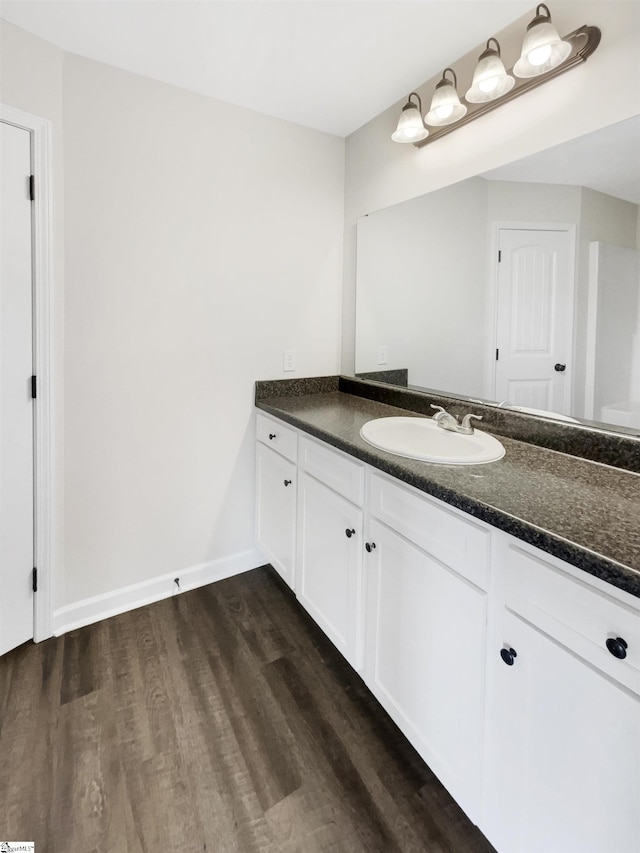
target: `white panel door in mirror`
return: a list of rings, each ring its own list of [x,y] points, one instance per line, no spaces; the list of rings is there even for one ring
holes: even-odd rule
[[[496,397],[515,405],[549,410],[568,414],[571,400],[571,372],[569,362],[573,347],[572,332],[574,282],[573,277],[574,234],[572,230],[532,230],[501,228],[499,232],[499,257],[497,283]]]

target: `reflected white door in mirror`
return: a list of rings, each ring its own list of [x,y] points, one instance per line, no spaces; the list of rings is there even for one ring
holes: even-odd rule
[[[506,227],[498,227],[495,388],[489,396],[515,406],[533,408],[568,415],[570,410],[573,371],[571,361],[573,349],[574,230],[570,226],[563,228],[517,229]]]

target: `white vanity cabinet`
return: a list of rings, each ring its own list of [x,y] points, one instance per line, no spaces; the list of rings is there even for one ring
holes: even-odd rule
[[[640,600],[582,572],[327,445],[259,413],[258,418],[258,538],[268,558],[292,587],[301,603],[364,679],[365,683],[470,818],[477,823],[499,853],[638,853],[640,849]]]
[[[297,565],[296,595],[301,603],[353,667],[360,671],[362,664],[362,580],[364,476],[364,466],[314,441],[301,436],[299,459]]]
[[[498,549],[497,564],[503,601],[497,608],[494,640],[489,651],[484,815],[480,826],[499,852],[524,851],[552,853],[636,853],[640,848],[640,616],[633,602],[625,603],[558,569],[559,561],[552,562],[502,536]],[[626,654],[623,659],[614,656],[607,647],[607,639],[616,654]]]
[[[257,419],[256,474],[256,529],[257,539],[270,562],[289,586],[294,588],[295,535],[296,531],[297,457],[297,432],[279,422],[258,414]]]
[[[486,608],[486,583],[489,554],[489,531],[429,498],[372,473],[369,500],[370,517],[365,572],[367,590],[365,680],[370,689],[467,814],[477,823],[480,813],[483,727]]]

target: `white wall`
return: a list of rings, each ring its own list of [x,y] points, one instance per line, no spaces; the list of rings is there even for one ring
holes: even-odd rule
[[[339,366],[345,141],[58,51],[14,27],[3,24],[3,80],[9,104],[51,117],[56,128],[55,157],[64,156],[64,233],[60,208],[55,209],[57,233],[66,250],[57,299],[64,318],[65,557],[56,578],[57,627],[100,611],[100,603],[74,610],[75,603],[104,594],[104,608],[134,600],[108,596],[125,587],[215,561],[237,567],[257,556],[254,550],[253,384],[257,378],[282,378],[282,348],[297,349],[297,375],[334,374]],[[56,105],[36,99],[42,85]]]
[[[338,366],[344,150],[340,139],[259,115],[69,54],[64,61],[66,292],[66,602],[207,562],[226,558],[253,547],[254,468],[252,398],[255,379],[282,377],[282,348],[297,349],[299,375],[335,374]]]
[[[486,239],[487,181],[476,178],[375,213],[358,221],[358,311],[356,371],[364,372],[386,369],[407,368],[409,384],[439,389],[446,388],[463,395],[481,396],[484,390],[486,283],[487,243]],[[378,366],[379,345],[388,346],[388,365]]]
[[[343,296],[343,371],[352,372],[354,361],[355,284],[355,224],[358,217],[447,185],[631,116],[640,112],[640,76],[638,72],[638,41],[640,37],[640,4],[614,0],[603,2],[560,1],[553,4],[553,20],[562,35],[583,24],[597,25],[602,29],[602,41],[595,54],[582,66],[438,141],[419,150],[392,142],[390,136],[396,125],[402,102],[397,103],[348,138],[346,151],[345,222],[345,254]],[[527,15],[497,35],[507,66],[518,56],[523,31],[531,16]],[[470,80],[478,51],[474,51],[461,60],[451,57],[460,81]],[[424,102],[429,103],[437,78],[417,87]]]
[[[505,221],[527,223],[560,223],[577,225],[580,215],[581,187],[552,184],[542,184],[489,180],[488,185],[488,222]]]

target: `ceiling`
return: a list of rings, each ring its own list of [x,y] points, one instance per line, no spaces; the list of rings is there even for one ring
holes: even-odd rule
[[[584,186],[640,205],[640,116],[636,116],[493,170],[484,173],[483,177],[493,180],[516,181]]]
[[[67,51],[209,96],[342,137],[354,131],[520,16],[534,10],[530,0],[391,0],[376,3],[367,0],[118,0],[1,0],[0,16]]]

